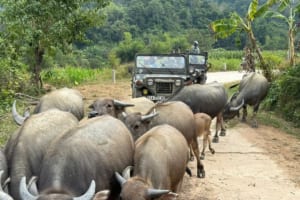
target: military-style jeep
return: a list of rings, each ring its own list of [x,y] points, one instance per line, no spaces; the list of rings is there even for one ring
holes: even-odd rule
[[[144,96],[155,102],[159,101],[163,101],[169,97],[173,95],[178,91],[184,86],[188,76],[187,65],[187,61],[185,55],[175,54],[137,54],[135,58],[135,65],[132,71],[132,97],[139,97]]]
[[[192,53],[190,53],[186,54],[188,64],[188,70],[189,78],[193,83],[204,84],[206,83],[207,77],[206,72],[208,71],[209,67],[207,62],[208,58],[208,53],[206,52],[202,52],[198,54]]]

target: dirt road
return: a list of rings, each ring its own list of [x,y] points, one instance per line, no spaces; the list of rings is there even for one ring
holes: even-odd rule
[[[206,173],[206,178],[200,179],[196,177],[196,165],[195,161],[188,163],[193,173],[192,177],[185,176],[179,196],[179,200],[300,200],[300,141],[293,137],[274,128],[260,125],[257,129],[252,128],[246,123],[241,123],[237,121],[237,125],[227,129],[227,135],[220,138],[220,143],[213,143],[213,147],[217,152],[212,156],[208,150],[204,162]],[[130,83],[122,82],[118,82],[114,84],[109,83],[100,85],[96,84],[79,87],[89,103],[95,98],[108,96],[119,99],[126,99],[130,98]],[[216,81],[225,82],[238,80],[242,77],[242,73],[234,72],[218,73],[208,73],[208,82]],[[212,127],[212,133],[214,133],[214,127]],[[201,146],[203,141],[199,141]]]

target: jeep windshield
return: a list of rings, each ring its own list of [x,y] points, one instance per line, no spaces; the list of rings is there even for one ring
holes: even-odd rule
[[[205,59],[206,59],[204,55],[195,55],[191,54],[188,56],[189,64],[196,65],[201,65],[205,64]]]
[[[136,67],[138,68],[155,69],[159,68],[164,69],[162,68],[173,69],[184,69],[185,67],[185,58],[182,56],[174,56],[170,55],[164,56],[142,55],[140,55],[136,57]]]

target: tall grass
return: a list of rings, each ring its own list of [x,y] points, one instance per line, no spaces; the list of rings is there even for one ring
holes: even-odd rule
[[[68,66],[63,68],[61,67],[55,67],[48,70],[42,72],[42,77],[43,81],[47,83],[57,87],[61,87],[65,86],[70,87],[82,84],[88,82],[93,82],[99,80],[107,80],[112,79],[113,74],[113,70],[110,68],[100,68],[96,69],[86,68],[74,67]],[[129,74],[127,74],[127,67],[125,66],[120,66],[115,70],[116,74],[116,78],[120,79],[127,78],[128,78]]]

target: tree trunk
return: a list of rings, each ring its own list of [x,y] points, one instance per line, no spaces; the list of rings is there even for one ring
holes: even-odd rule
[[[294,43],[294,38],[293,31],[291,28],[289,31],[289,57],[290,65],[293,66],[295,65],[295,58]]]
[[[45,50],[39,47],[36,47],[35,50],[34,55],[35,53],[35,61],[33,70],[34,82],[37,88],[40,89],[44,86],[43,85],[40,73],[41,73],[41,67],[43,59],[44,51]]]
[[[260,48],[257,46],[256,39],[252,30],[251,28],[249,32],[248,31],[248,36],[250,40],[253,50],[254,49],[257,54],[259,59],[260,65],[263,70],[264,75],[267,79],[267,80],[271,82],[272,76],[271,77],[271,72],[269,67],[265,62],[262,55]]]

